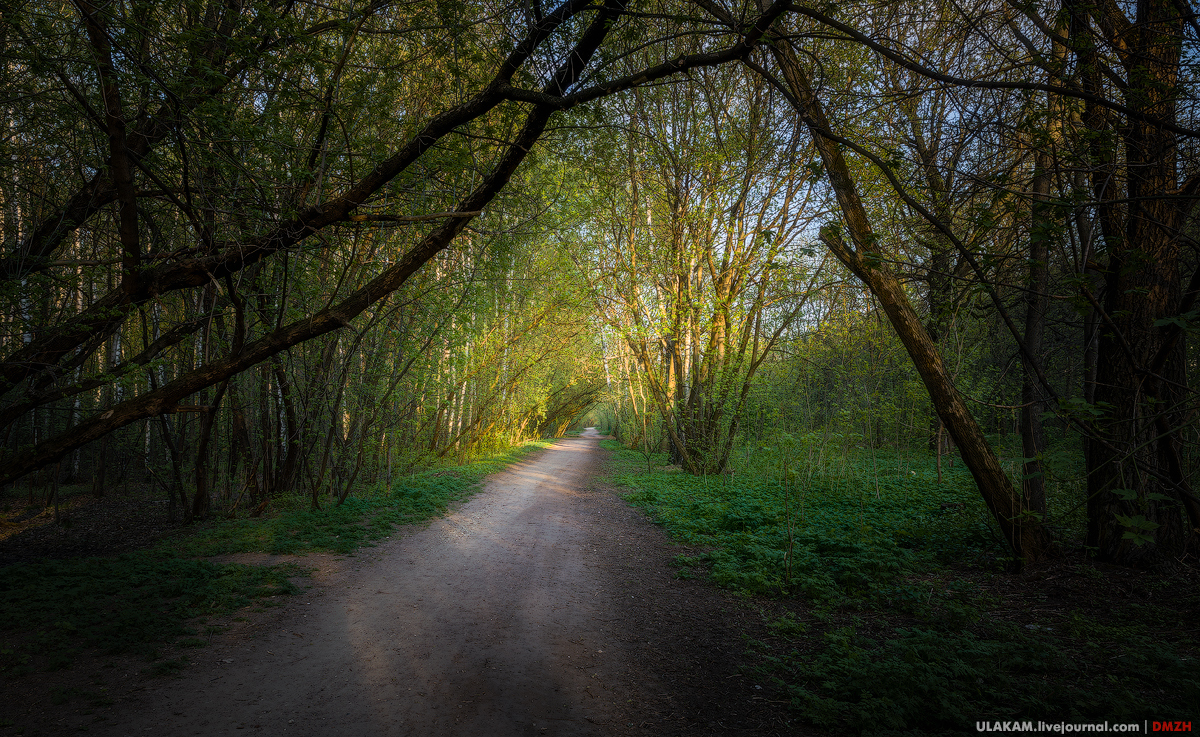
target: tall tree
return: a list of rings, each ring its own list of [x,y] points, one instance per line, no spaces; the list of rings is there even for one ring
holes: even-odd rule
[[[542,136],[553,113],[692,69],[743,58],[786,6],[780,2],[717,50],[696,51],[640,70],[610,64],[617,76],[583,85],[598,59],[619,60],[621,45],[645,39],[620,0],[597,6],[569,0],[546,14],[525,12],[525,6],[437,4],[437,24],[422,6],[366,7],[293,4],[230,7],[218,2],[197,15],[160,8],[78,5],[71,18],[37,5],[5,17],[6,28],[27,42],[24,65],[56,76],[36,100],[55,95],[108,134],[106,144],[74,152],[68,179],[83,170],[85,180],[70,193],[36,192],[41,220],[5,247],[4,272],[13,280],[54,269],[119,265],[117,284],[78,310],[64,310],[31,333],[33,318],[21,322],[26,339],[5,341],[0,386],[12,408],[9,424],[61,396],[59,384],[103,344],[118,339],[129,318],[149,305],[217,282],[225,287],[214,310],[225,311],[237,301],[235,276],[261,262],[321,252],[307,244],[341,223],[422,220],[436,204],[444,224],[404,246],[405,253],[354,291],[323,306],[309,306],[298,320],[261,320],[252,336],[244,328],[235,350],[198,362],[163,385],[103,408],[30,447],[10,446],[0,480],[14,479],[132,422],[170,411],[178,402],[296,345],[349,325],[354,318],[391,294],[454,240],[503,188]],[[333,104],[346,87],[345,66],[354,53],[364,68],[389,55],[410,79],[394,106],[351,135],[357,110]],[[101,213],[115,202],[121,226],[103,241],[100,260],[55,259],[75,231],[105,233]],[[120,125],[125,127],[124,157],[136,168],[132,208],[122,168],[111,165],[121,152]],[[125,371],[136,371],[171,345],[150,344]],[[379,86],[379,76],[362,77],[361,101]],[[141,252],[142,232],[160,240],[152,253]],[[499,12],[500,24],[467,22]],[[16,287],[14,304],[26,299],[23,286]]]
[[[1182,338],[1190,322],[1198,283],[1194,262],[1184,255],[1200,177],[1191,158],[1180,168],[1180,140],[1197,138],[1191,119],[1195,90],[1185,40],[1197,31],[1194,20],[1175,3],[1165,0],[1126,9],[1117,5],[1062,4],[1063,23],[1056,8],[1030,5],[955,7],[948,33],[968,32],[993,53],[941,60],[899,40],[913,38],[890,27],[874,27],[850,13],[797,5],[796,12],[847,42],[871,50],[881,64],[892,64],[937,83],[967,90],[1015,90],[1046,95],[1049,101],[1037,115],[1057,117],[1061,150],[1087,151],[1086,159],[1037,159],[1031,194],[1038,217],[1075,211],[1086,216],[1056,226],[1084,242],[1087,211],[1093,212],[1100,231],[1094,252],[1076,264],[1081,297],[1092,304],[1098,323],[1094,401],[1081,406],[1061,398],[1031,352],[1036,346],[1039,299],[1028,303],[1024,335],[975,257],[960,239],[955,247],[971,264],[1038,385],[1036,394],[1060,399],[1059,408],[1087,438],[1089,543],[1103,559],[1125,563],[1147,562],[1181,552],[1190,530],[1200,529],[1200,510],[1181,448],[1181,433],[1196,399],[1183,381]],[[840,155],[834,143],[861,154],[892,179],[897,194],[914,207],[918,204],[883,157],[831,130],[805,98],[803,82],[786,77],[815,134],[831,141],[828,161]],[[1091,201],[1078,208],[1073,187],[1080,166],[1086,173]],[[1046,165],[1065,167],[1052,174],[1059,183],[1057,207],[1049,207]],[[920,207],[923,216],[949,237],[954,232],[932,207]],[[1089,268],[1104,275],[1103,303],[1090,289]],[[871,251],[870,233],[860,227],[862,240],[849,228],[857,249]],[[1015,505],[1008,512],[993,508],[1011,524],[1028,516]],[[1043,277],[1034,271],[1028,289],[1038,294]],[[1034,224],[1030,232],[1050,230],[1044,222]],[[856,209],[842,196],[843,213]],[[1007,182],[998,179],[992,186],[1002,192]],[[1005,485],[996,477],[996,494]]]
[[[621,157],[625,166],[619,171],[595,162],[595,181],[604,181],[604,211],[593,214],[604,226],[595,230],[593,252],[581,259],[603,313],[630,350],[656,416],[662,420],[671,460],[692,473],[719,473],[727,464],[755,374],[779,338],[802,308],[808,285],[802,280],[820,270],[806,261],[802,231],[812,219],[805,147],[763,81],[732,68],[700,72],[690,85],[638,91],[621,110],[623,134],[604,157]]]

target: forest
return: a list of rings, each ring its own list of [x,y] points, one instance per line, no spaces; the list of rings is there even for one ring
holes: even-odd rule
[[[608,436],[612,483],[682,546],[676,576],[700,578],[762,605],[771,636],[750,647],[762,681],[800,722],[839,733],[952,734],[973,718],[1144,719],[1197,717],[1200,412],[1199,381],[1200,17],[1184,0],[849,0],[833,4],[792,0],[196,0],[11,0],[0,13],[0,535],[33,518],[69,529],[75,503],[123,499],[131,516],[151,507],[200,536],[145,555],[182,577],[195,557],[243,550],[348,552],[404,522],[435,515],[532,442],[595,425]],[[0,569],[0,631],[25,633],[0,651],[0,680],[30,672],[37,626],[68,616],[31,593],[66,564],[24,561]],[[1034,579],[1079,584],[1058,603],[1003,593]],[[240,572],[248,589],[291,585],[264,572]],[[197,616],[199,596],[171,616]],[[212,612],[250,600],[229,594]]]

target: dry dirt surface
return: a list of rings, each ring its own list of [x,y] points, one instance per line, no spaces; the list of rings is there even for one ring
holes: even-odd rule
[[[579,438],[566,439],[490,478],[482,491],[455,511],[425,527],[399,533],[354,557],[309,556],[298,561],[316,569],[310,588],[281,607],[236,623],[190,655],[191,664],[173,679],[132,675],[109,685],[110,706],[85,713],[56,708],[33,692],[25,695],[27,734],[178,735],[580,735],[779,735],[805,732],[746,670],[744,634],[761,633],[762,617],[742,602],[699,581],[675,579],[668,561],[682,550],[601,482],[603,456],[594,429]],[[269,556],[242,557],[245,562],[272,562]]]

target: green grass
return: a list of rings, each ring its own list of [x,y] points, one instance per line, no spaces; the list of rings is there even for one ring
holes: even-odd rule
[[[1103,583],[1096,582],[1092,611],[1026,615],[1054,626],[1020,626],[1008,620],[1019,609],[988,590],[988,581],[1003,576],[1006,552],[963,464],[944,468],[940,485],[932,459],[919,455],[851,450],[830,454],[801,438],[745,451],[734,474],[700,479],[665,467],[666,457],[654,458],[660,469],[648,473],[643,455],[611,441],[613,480],[628,490],[626,496],[679,541],[701,551],[675,560],[681,576],[707,575],[715,584],[795,610],[768,622],[763,642],[751,640],[757,675],[813,725],[854,734],[957,734],[972,730],[977,719],[1066,721],[1141,720],[1156,714],[1194,715],[1200,700],[1200,678],[1194,666],[1197,648],[1184,621],[1200,602],[1200,595],[1177,597],[1168,606],[1157,603],[1109,605]],[[1060,479],[1071,478],[1073,458],[1063,451],[1050,471]],[[1072,492],[1066,482],[1049,491],[1062,508]],[[1078,527],[1074,518],[1060,519],[1060,531]]]
[[[445,512],[451,504],[464,500],[477,490],[483,479],[534,451],[548,447],[554,440],[539,440],[459,466],[426,470],[397,480],[390,489],[363,497],[350,497],[340,506],[326,497],[321,510],[311,510],[309,498],[300,495],[274,500],[275,513],[256,519],[215,520],[199,526],[193,535],[164,544],[178,554],[196,557],[205,557],[230,553],[261,552],[273,554],[299,554],[316,551],[349,554],[389,535],[397,526],[425,522]]]
[[[195,620],[225,614],[254,605],[253,611],[261,611],[282,597],[299,591],[288,579],[307,574],[307,570],[293,563],[263,566],[210,562],[202,558],[223,554],[253,552],[300,554],[315,551],[349,554],[391,533],[398,525],[425,522],[441,514],[452,504],[468,497],[485,477],[554,441],[538,441],[461,466],[428,470],[398,480],[392,488],[317,510],[307,509],[308,498],[297,496],[272,500],[275,512],[258,519],[212,520],[194,526],[183,536],[163,541],[154,548],[107,558],[76,558],[0,567],[0,675],[18,676],[38,667],[50,670],[69,667],[85,647],[108,653],[135,652],[157,662],[148,671],[155,676],[174,673],[186,665],[186,656],[162,661],[159,650],[164,643],[190,649],[208,644],[195,629]]]
[[[297,587],[288,578],[304,574],[296,565],[252,566],[199,561],[157,551],[140,551],[109,558],[49,560],[0,568],[0,633],[24,632],[17,642],[0,645],[0,670],[13,676],[26,672],[39,660],[46,669],[68,667],[82,647],[97,648],[106,653],[136,652],[154,658],[157,646],[186,636],[185,645],[204,645],[187,624],[190,619],[224,614],[249,605],[251,601],[296,593]]]
[[[625,498],[642,508],[682,543],[710,549],[694,562],[709,568],[717,584],[757,595],[782,596],[801,594],[811,599],[837,603],[858,597],[905,596],[905,591],[889,589],[904,572],[925,569],[939,560],[990,559],[1002,551],[984,506],[963,466],[943,470],[943,484],[936,484],[936,470],[907,468],[898,459],[876,460],[869,479],[861,461],[832,464],[821,471],[792,467],[784,479],[765,474],[697,478],[681,473],[662,472],[646,473],[643,455],[623,448],[617,441],[602,441],[603,446],[616,452],[614,481],[630,489]]]

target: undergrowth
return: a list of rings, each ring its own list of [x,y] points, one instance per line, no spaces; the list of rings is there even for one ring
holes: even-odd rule
[[[746,473],[713,477],[695,477],[671,470],[645,474],[643,457],[610,440],[604,446],[617,452],[615,482],[631,489],[625,498],[644,509],[682,543],[711,549],[694,562],[708,568],[715,583],[752,594],[774,596],[801,594],[811,599],[837,604],[861,597],[905,596],[905,591],[890,589],[902,573],[926,569],[937,561],[995,559],[1002,550],[984,505],[963,467],[943,469],[943,484],[936,484],[936,470],[901,466],[897,459],[876,460],[874,467],[881,475],[868,481],[860,463],[842,461],[820,470],[793,467],[784,475]]]
[[[977,719],[1072,721],[1188,718],[1200,703],[1200,679],[1194,667],[1197,645],[1174,620],[1197,607],[1194,594],[1177,609],[1161,606],[1113,607],[1101,622],[1092,614],[1065,612],[1052,625],[1016,625],[986,582],[1003,574],[1005,551],[973,482],[961,463],[943,467],[941,484],[929,457],[845,449],[833,454],[788,437],[790,448],[759,448],[746,454],[733,474],[706,478],[687,475],[658,457],[659,470],[647,473],[645,456],[609,440],[614,481],[628,489],[626,496],[679,541],[702,552],[676,558],[680,576],[706,575],[715,583],[750,597],[776,599],[784,609],[801,607],[768,623],[769,638],[750,642],[759,666],[756,673],[814,725],[855,734],[955,734],[973,730]],[[1056,460],[1058,473],[1069,476],[1072,459],[1064,453]],[[1060,529],[1076,523],[1065,516]],[[1095,593],[1103,609],[1105,591]],[[1143,624],[1158,617],[1159,628]]]

